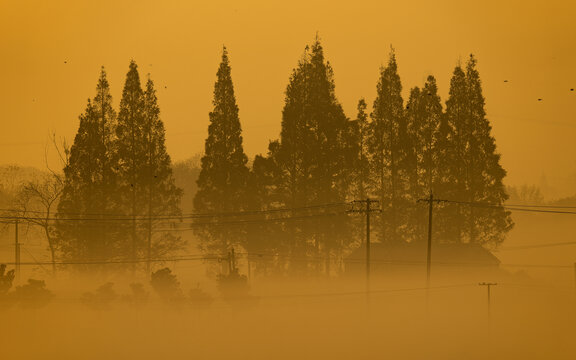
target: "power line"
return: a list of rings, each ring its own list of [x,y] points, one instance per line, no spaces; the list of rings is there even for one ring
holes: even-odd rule
[[[155,229],[154,232],[175,231],[189,231],[194,230],[195,227],[212,226],[224,226],[228,225],[249,224],[271,222],[279,222],[295,220],[302,220],[310,218],[341,216],[346,215],[343,211],[342,213],[329,213],[309,215],[297,216],[284,217],[272,218],[254,219],[244,220],[222,221],[218,222],[200,222],[184,223],[184,225],[188,225],[188,228],[181,228]]]
[[[537,264],[500,264],[500,266],[509,267],[523,267],[542,268],[571,268],[574,266],[570,265],[557,265]]]
[[[539,208],[557,208],[561,209],[563,208],[572,209],[576,209],[576,206],[564,206],[544,205],[539,205],[521,204],[505,204],[505,206],[516,207],[520,207]]]
[[[94,265],[117,264],[140,263],[147,262],[148,258],[138,258],[136,259],[96,260],[92,261],[58,261],[53,263],[57,265]],[[204,255],[192,254],[173,256],[174,257],[151,259],[152,262],[174,262],[187,261],[210,260],[220,260],[225,258],[225,255],[213,254],[206,254]],[[324,257],[307,257],[303,256],[299,257],[284,254],[262,253],[236,253],[236,255],[243,255],[249,257],[256,257],[261,258],[266,257],[287,258],[295,260],[318,262],[322,262],[326,260]],[[572,265],[536,264],[514,264],[500,263],[499,265],[505,267],[524,267],[547,268],[572,268]],[[425,265],[426,261],[399,261],[377,260],[371,260],[372,263],[386,264],[391,265]],[[433,262],[433,264],[438,265],[456,266],[460,265],[479,266],[486,266],[482,263],[472,262]],[[20,265],[53,265],[52,261],[20,262]],[[346,262],[355,263],[364,263],[363,259],[347,259]],[[15,262],[0,262],[7,265],[15,265]]]
[[[153,216],[153,219],[187,219],[235,216],[274,213],[323,208],[343,206],[351,204],[346,202],[340,202],[338,203],[329,203],[312,205],[297,207],[260,210],[248,210],[232,212],[189,213],[180,215],[161,215]],[[133,218],[146,220],[150,219],[148,215],[109,213],[80,213],[64,212],[63,215],[68,216],[115,216],[118,218],[108,218],[104,220],[133,220]],[[0,212],[28,213],[45,214],[45,211],[33,210],[4,209],[0,209]],[[67,220],[67,218],[57,217],[26,217],[27,219],[44,220]],[[70,220],[103,220],[99,218],[70,218]],[[0,219],[13,219],[19,216],[12,216],[2,215]]]
[[[274,218],[251,219],[224,221],[208,221],[200,222],[196,221],[184,223],[182,221],[183,219],[179,217],[169,218],[162,218],[152,217],[153,220],[180,220],[182,224],[189,225],[190,227],[210,225],[222,225],[248,223],[255,223],[281,221],[303,219],[315,217],[335,216],[340,215],[345,215],[345,212],[336,213],[333,212],[329,213],[323,213],[307,215],[278,217]],[[122,221],[132,221],[133,219],[126,218],[120,219],[106,219],[84,218],[48,218],[47,221],[86,221],[104,224],[112,222],[116,223]],[[5,220],[0,223],[14,223],[14,221],[23,220],[39,220],[39,218],[21,216],[7,217],[0,217],[0,218]],[[155,231],[171,231],[190,230],[188,229],[182,229],[170,228],[168,229],[155,229]],[[144,217],[139,220],[141,221],[149,221],[149,217]],[[100,227],[94,224],[93,228],[98,228]],[[209,217],[202,217],[201,219],[206,219]],[[215,215],[213,218],[218,219]],[[46,218],[42,218],[42,220],[46,220]],[[87,225],[81,225],[84,227]]]
[[[149,259],[145,258],[132,259],[116,260],[88,261],[60,261],[53,263],[59,265],[95,265],[118,264],[127,264],[142,263],[150,261],[151,262],[169,262],[188,261],[209,260],[213,260],[224,259],[220,256],[203,256],[201,257],[186,257],[164,258]],[[51,265],[53,262],[20,262],[20,265]],[[15,265],[15,262],[2,262],[2,264],[9,265]]]
[[[448,203],[451,203],[467,205],[475,207],[481,207],[499,209],[504,209],[514,211],[532,212],[543,213],[568,214],[576,214],[576,211],[547,210],[527,208],[516,207],[507,205],[495,204],[476,202],[472,202],[451,200],[447,200]]]
[[[576,241],[572,241],[570,242],[561,242],[545,244],[525,245],[516,246],[510,247],[505,247],[498,249],[503,251],[520,250],[538,248],[552,247],[561,246],[572,245],[576,245]]]
[[[564,214],[570,214],[575,215],[576,211],[570,211],[550,210],[531,209],[525,208],[520,208],[506,207],[505,205],[504,209],[515,211],[528,212],[543,213]]]
[[[327,259],[324,257],[313,256],[309,257],[302,256],[298,257],[283,254],[263,253],[237,253],[237,255],[243,255],[260,258],[265,257],[270,257],[287,258],[295,260],[323,262]],[[572,265],[537,264],[517,264],[499,263],[498,266],[511,267],[531,267],[554,268],[572,268]],[[371,263],[385,264],[390,265],[402,265],[406,266],[417,265],[425,265],[426,261],[377,260],[371,260]],[[484,263],[478,262],[458,262],[436,261],[432,261],[432,264],[436,265],[453,266],[478,266],[485,267],[489,266]],[[346,259],[343,261],[350,263],[356,263],[361,264],[366,261],[362,259]]]

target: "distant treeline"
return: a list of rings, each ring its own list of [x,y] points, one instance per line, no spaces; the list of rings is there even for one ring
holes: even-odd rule
[[[502,182],[505,175],[485,111],[481,83],[474,56],[464,65],[455,67],[450,85],[449,99],[442,105],[434,76],[429,76],[423,86],[411,89],[408,101],[404,103],[395,54],[392,49],[387,65],[381,68],[371,109],[363,98],[358,101],[356,118],[348,119],[336,97],[333,69],[325,58],[321,42],[317,39],[311,46],[307,46],[291,75],[286,89],[280,138],[269,142],[267,154],[256,156],[250,163],[244,151],[238,104],[235,98],[228,52],[224,47],[214,89],[213,109],[197,182],[194,187],[194,214],[183,214],[180,208],[183,191],[176,186],[153,82],[150,77],[142,88],[136,63],[131,61],[118,110],[114,109],[105,70],[101,70],[94,99],[89,99],[72,146],[64,152],[64,176],[48,182],[53,186],[36,191],[54,195],[54,200],[42,203],[41,209],[46,221],[37,220],[45,228],[53,260],[88,262],[121,259],[159,258],[183,248],[184,244],[176,229],[194,229],[205,252],[222,254],[233,246],[253,254],[277,255],[273,270],[279,272],[309,270],[329,272],[351,248],[360,245],[365,235],[362,215],[348,215],[349,201],[370,198],[380,201],[372,206],[382,211],[373,215],[372,240],[392,245],[425,241],[427,228],[427,205],[416,201],[429,196],[453,201],[435,205],[434,242],[499,245],[513,225],[510,214],[501,207],[508,197]],[[19,208],[22,215],[31,215],[23,200]],[[319,257],[326,260],[320,267]],[[491,205],[478,208],[478,203]]]

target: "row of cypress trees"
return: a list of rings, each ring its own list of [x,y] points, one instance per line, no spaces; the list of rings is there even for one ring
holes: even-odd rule
[[[286,90],[280,138],[270,142],[267,154],[256,156],[250,165],[243,149],[239,110],[235,98],[228,53],[224,47],[214,89],[214,100],[194,204],[196,211],[213,215],[198,221],[194,227],[204,250],[222,252],[238,246],[252,253],[266,252],[275,255],[279,269],[308,267],[308,260],[322,256],[328,273],[332,263],[363,238],[361,223],[344,212],[347,201],[371,197],[379,199],[382,210],[374,226],[377,241],[392,244],[423,241],[425,235],[426,209],[415,202],[432,192],[436,197],[456,201],[438,206],[434,239],[443,242],[498,245],[513,225],[509,215],[501,206],[481,208],[469,204],[482,202],[501,205],[507,198],[502,182],[505,172],[501,166],[484,108],[484,100],[475,58],[471,56],[465,68],[455,67],[445,110],[442,105],[434,77],[430,76],[422,88],[414,87],[405,106],[394,50],[386,67],[382,67],[371,114],[365,99],[359,100],[357,118],[348,120],[336,96],[333,72],[318,38],[304,53],[292,73]],[[105,71],[101,72],[95,97],[88,102],[65,169],[65,185],[58,209],[58,247],[64,259],[89,260],[162,256],[183,246],[182,240],[168,232],[156,231],[172,221],[162,216],[174,217],[180,215],[179,203],[183,192],[175,186],[169,157],[164,144],[164,129],[152,80],[142,90],[136,64],[131,62],[118,112],[114,110]]]
[[[242,146],[241,128],[231,75],[228,52],[224,49],[215,87],[213,105],[195,202],[196,211],[216,214],[213,221],[197,229],[205,251],[220,251],[235,245],[253,253],[266,252],[275,256],[280,270],[320,266],[312,260],[321,257],[326,261],[324,270],[330,272],[330,263],[338,262],[352,245],[361,241],[363,234],[359,223],[344,212],[344,203],[354,199],[378,198],[382,210],[374,226],[377,241],[392,244],[423,241],[426,234],[426,207],[416,201],[433,193],[435,197],[454,201],[437,206],[434,240],[441,242],[498,245],[513,225],[510,215],[501,206],[507,197],[502,181],[505,175],[485,111],[480,78],[476,66],[476,59],[471,55],[465,67],[456,66],[451,80],[449,98],[443,108],[434,77],[430,75],[422,88],[414,87],[405,106],[395,53],[392,49],[388,64],[381,69],[371,113],[365,100],[359,100],[357,119],[348,119],[336,97],[333,70],[325,59],[321,43],[318,39],[308,47],[292,73],[286,90],[280,138],[270,142],[267,154],[256,156],[250,167]],[[480,203],[489,203],[497,206],[485,207],[471,206]],[[240,211],[245,215],[234,217]]]
[[[68,162],[64,169],[65,182],[58,208],[56,231],[58,235],[58,248],[64,260],[83,261],[98,261],[122,258],[130,259],[156,257],[181,248],[183,244],[180,238],[170,233],[152,230],[166,225],[161,216],[175,217],[180,215],[179,203],[183,192],[175,186],[170,159],[165,147],[165,132],[158,105],[153,81],[149,77],[143,90],[136,63],[131,61],[127,75],[118,112],[114,110],[105,71],[102,67],[96,90],[96,96],[88,101],[85,112],[80,116],[79,128],[69,152]]]

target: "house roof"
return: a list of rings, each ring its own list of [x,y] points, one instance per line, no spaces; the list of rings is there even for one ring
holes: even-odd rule
[[[478,244],[433,244],[431,252],[432,263],[440,263],[452,265],[461,265],[498,266],[501,261],[490,251]],[[426,261],[427,248],[425,243],[407,243],[403,244],[387,245],[380,243],[371,243],[371,260],[375,261],[395,263],[405,263],[424,264]],[[350,254],[345,261],[350,262],[364,261],[366,254],[366,247],[362,245]]]

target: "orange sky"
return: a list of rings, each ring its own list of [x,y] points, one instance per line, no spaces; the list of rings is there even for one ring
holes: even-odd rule
[[[395,47],[405,95],[412,86],[421,85],[429,73],[437,77],[444,102],[453,66],[471,52],[477,55],[487,103],[487,109],[511,184],[538,183],[542,174],[566,195],[576,183],[576,146],[573,140],[576,128],[576,89],[576,4],[568,1],[481,1],[422,1],[398,2],[374,1],[226,1],[203,2],[189,1],[22,1],[0,0],[0,109],[0,164],[13,163],[43,167],[44,149],[51,131],[72,141],[78,126],[78,115],[84,110],[87,97],[93,97],[100,66],[104,65],[108,72],[115,104],[119,102],[124,79],[131,58],[138,62],[142,77],[149,72],[156,83],[163,118],[167,131],[167,147],[174,160],[182,160],[202,150],[207,131],[213,85],[223,43],[229,49],[246,150],[250,156],[265,151],[269,140],[278,137],[285,88],[291,71],[307,44],[320,32],[327,56],[335,70],[336,92],[348,116],[354,117],[357,99],[364,96],[371,105],[374,98],[379,66],[387,61],[390,44]]]

